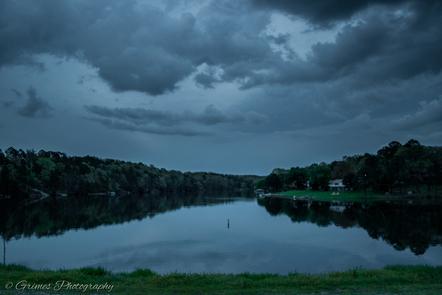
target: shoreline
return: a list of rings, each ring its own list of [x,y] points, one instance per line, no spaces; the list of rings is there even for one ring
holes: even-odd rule
[[[364,203],[380,201],[404,202],[413,203],[438,202],[442,201],[438,198],[426,196],[404,195],[385,195],[371,192],[351,191],[347,191],[336,193],[329,191],[298,190],[297,190],[292,190],[286,191],[266,194],[268,195],[258,198],[274,197],[293,200],[306,201],[333,202],[349,202]]]
[[[66,270],[35,270],[19,265],[1,265],[0,270],[0,294],[7,294],[55,294],[385,294],[442,294],[442,266],[435,267],[418,265],[410,266],[388,266],[382,269],[373,270],[357,269],[347,271],[318,274],[302,274],[296,273],[287,275],[267,274],[188,274],[176,273],[161,275],[147,269],[124,273],[112,273],[101,268],[86,268]],[[65,288],[59,283],[64,282]],[[60,289],[56,290],[57,282]]]

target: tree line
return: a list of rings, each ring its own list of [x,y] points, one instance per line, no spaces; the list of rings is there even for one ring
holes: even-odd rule
[[[18,200],[27,198],[36,192],[42,192],[50,196],[60,195],[67,196],[79,196],[96,193],[110,192],[121,195],[128,194],[145,195],[180,194],[231,195],[249,195],[253,193],[255,183],[257,178],[253,176],[240,176],[200,172],[184,172],[162,169],[149,165],[109,159],[102,159],[90,156],[79,157],[67,155],[63,153],[43,150],[37,151],[16,149],[11,147],[4,151],[0,150],[0,198],[12,198]]]
[[[306,167],[295,167],[288,169],[274,169],[271,174],[258,182],[257,187],[272,192],[291,190],[303,190],[309,188],[313,190],[328,190],[329,181],[333,179],[341,179],[348,190],[368,190],[385,193],[405,193],[411,191],[415,193],[421,193],[435,195],[439,193],[442,186],[442,147],[426,146],[422,145],[416,140],[412,139],[404,144],[394,141],[378,150],[376,154],[366,153],[362,155],[346,156],[341,160],[328,163],[313,164]]]

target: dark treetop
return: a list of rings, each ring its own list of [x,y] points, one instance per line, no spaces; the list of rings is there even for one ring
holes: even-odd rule
[[[341,161],[335,161],[329,164],[325,163],[315,164],[305,167],[294,167],[290,169],[274,169],[270,175],[258,183],[258,187],[274,192],[293,189],[306,189],[307,184],[314,190],[328,190],[328,184],[330,179],[342,179],[347,189],[352,190],[370,190],[383,193],[387,192],[402,194],[409,191],[423,195],[439,196],[442,185],[442,147],[423,146],[417,140],[410,140],[403,145],[396,141],[391,142],[373,154],[346,156]]]
[[[133,194],[142,195],[183,194],[228,195],[249,195],[253,192],[255,176],[239,176],[200,172],[184,172],[162,169],[140,163],[134,163],[116,160],[98,158],[89,156],[81,157],[71,157],[59,152],[45,151],[41,150],[40,152],[17,150],[11,147],[7,149],[4,154],[0,149],[0,197],[5,198],[12,198],[16,200],[22,200],[38,196],[42,197],[49,196],[78,196],[90,194],[117,195]]]

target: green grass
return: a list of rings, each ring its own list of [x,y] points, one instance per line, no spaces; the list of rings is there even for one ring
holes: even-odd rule
[[[89,268],[70,270],[49,271],[45,270],[37,271],[20,266],[10,265],[0,267],[0,294],[18,294],[16,290],[12,289],[6,290],[5,286],[10,282],[14,284],[22,280],[36,284],[53,284],[57,281],[64,280],[74,283],[106,284],[115,286],[109,294],[425,294],[442,294],[442,267],[416,266],[393,266],[378,270],[367,270],[357,269],[349,271],[316,275],[292,274],[286,276],[270,274],[177,274],[160,275],[148,270],[139,270],[129,273],[111,273],[99,268],[97,269]],[[39,293],[31,291],[19,294],[108,294],[108,292],[101,291],[71,292],[55,292],[51,290]]]
[[[353,202],[370,201],[393,199],[398,197],[387,196],[380,194],[372,193],[374,192],[348,191],[340,192],[338,195],[334,194],[330,191],[323,191],[301,190],[293,190],[277,193],[275,195],[292,198],[294,195],[298,198],[305,198],[310,199],[316,201],[351,201]]]

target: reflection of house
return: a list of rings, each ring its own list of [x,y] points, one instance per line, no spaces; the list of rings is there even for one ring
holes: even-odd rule
[[[49,194],[41,190],[37,189],[31,189],[30,193],[30,197],[33,198],[45,198],[49,197]]]
[[[339,213],[345,212],[343,211],[347,208],[345,206],[341,205],[333,205],[329,207],[329,210],[332,211]]]
[[[116,193],[114,192],[102,192],[98,193],[88,193],[89,196],[100,196],[115,197],[116,195]]]
[[[343,191],[345,189],[345,185],[343,183],[343,179],[334,179],[329,181],[329,185],[328,185],[330,190],[333,191]]]

